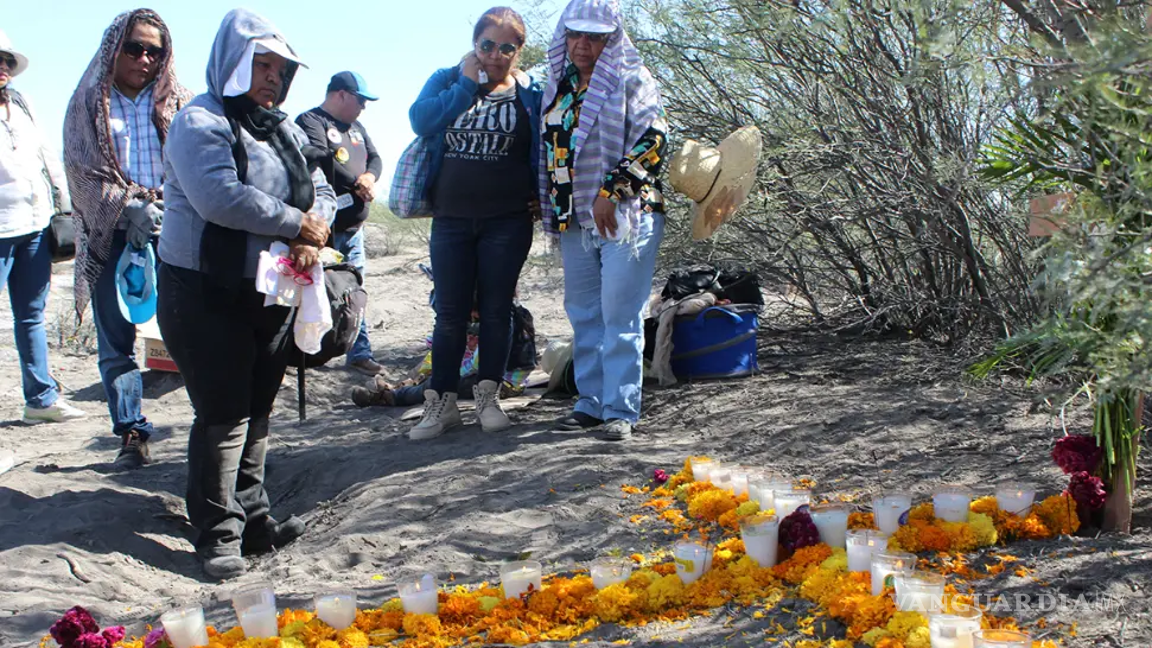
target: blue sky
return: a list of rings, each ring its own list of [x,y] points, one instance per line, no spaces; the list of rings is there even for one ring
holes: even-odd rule
[[[205,89],[205,68],[213,38],[225,13],[240,5],[262,14],[276,24],[309,67],[298,74],[284,108],[292,117],[322,102],[329,76],[346,68],[358,71],[381,100],[370,104],[361,119],[384,159],[385,183],[389,180],[397,158],[413,137],[407,117],[408,108],[433,70],[456,63],[470,49],[473,21],[494,4],[508,4],[522,11],[530,4],[520,0],[373,0],[352,2],[287,0],[249,0],[241,5],[234,0],[154,0],[144,5],[103,0],[47,0],[2,12],[1,26],[18,49],[30,58],[30,67],[11,84],[30,98],[46,134],[59,150],[64,114],[70,97],[99,44],[103,31],[118,13],[145,5],[157,11],[172,29],[177,73],[182,83],[196,94]],[[542,0],[547,32],[551,31],[566,0]],[[542,26],[529,25],[531,31]]]

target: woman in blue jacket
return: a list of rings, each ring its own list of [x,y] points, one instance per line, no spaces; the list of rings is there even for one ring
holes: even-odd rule
[[[484,432],[496,432],[512,425],[499,404],[498,394],[511,341],[511,310],[516,284],[532,243],[534,215],[539,213],[536,197],[541,91],[516,65],[527,34],[522,17],[510,8],[496,7],[483,14],[474,28],[474,48],[458,66],[439,70],[429,80],[408,113],[416,135],[430,138],[434,160],[428,184],[434,215],[430,244],[436,299],[432,350],[433,366],[423,419],[408,432],[411,439],[430,439],[463,422],[456,404],[460,369],[475,294],[479,302],[480,336],[486,341],[474,394],[477,416]]]

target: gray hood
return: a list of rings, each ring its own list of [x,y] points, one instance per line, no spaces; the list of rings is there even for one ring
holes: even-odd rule
[[[271,37],[281,41],[294,53],[284,37],[272,23],[261,16],[245,9],[234,9],[225,16],[217,33],[208,62],[206,75],[207,79],[208,93],[222,101],[224,88],[238,65],[250,40]],[[293,78],[299,66],[290,60],[286,67],[282,94],[277,104],[282,104],[286,98]]]

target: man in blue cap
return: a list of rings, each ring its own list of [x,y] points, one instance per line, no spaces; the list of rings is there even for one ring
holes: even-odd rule
[[[336,194],[338,210],[329,245],[343,254],[346,261],[363,272],[365,265],[365,253],[363,223],[369,217],[370,205],[375,196],[375,185],[382,173],[382,161],[362,124],[357,120],[369,101],[375,101],[378,97],[369,93],[363,78],[355,72],[343,71],[331,77],[324,104],[298,116],[295,122],[305,131],[312,145],[330,153],[321,166]],[[374,377],[383,367],[374,360],[367,332],[367,323],[364,317],[357,339],[347,356],[348,367]]]

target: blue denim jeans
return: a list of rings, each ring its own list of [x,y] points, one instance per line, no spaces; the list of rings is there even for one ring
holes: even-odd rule
[[[460,367],[466,347],[467,331],[475,301],[478,306],[480,327],[479,336],[484,342],[484,353],[480,354],[478,380],[502,381],[511,344],[512,328],[511,310],[519,275],[532,245],[533,223],[528,213],[512,217],[478,219],[434,217],[431,230],[430,251],[434,283],[436,320],[433,334],[431,388],[439,393],[458,393],[460,382]]]
[[[115,277],[117,263],[127,244],[125,230],[116,230],[109,257],[94,287],[91,303],[97,332],[98,352],[98,365],[106,396],[114,434],[122,435],[136,429],[145,440],[153,433],[153,427],[141,412],[143,393],[142,377],[135,354],[136,326],[123,317],[119,307]]]
[[[345,256],[345,262],[360,270],[363,275],[366,268],[365,239],[364,225],[354,231],[337,232],[333,234],[333,247]],[[368,319],[365,315],[361,322],[359,333],[346,357],[346,363],[367,359],[374,359],[368,335],[367,326]]]
[[[565,283],[565,309],[573,330],[573,356],[579,399],[574,410],[604,420],[621,419],[633,424],[638,421],[641,407],[644,335],[643,330],[643,313],[651,294],[657,252],[663,237],[665,224],[664,215],[641,216],[634,242],[613,242],[594,237],[587,241],[582,228],[576,227],[560,235]]]
[[[50,286],[52,258],[43,231],[23,236],[0,239],[0,289],[7,287],[15,322],[15,340],[21,364],[23,393],[26,405],[39,408],[49,407],[55,403],[59,396],[57,384],[50,375],[44,313]]]

